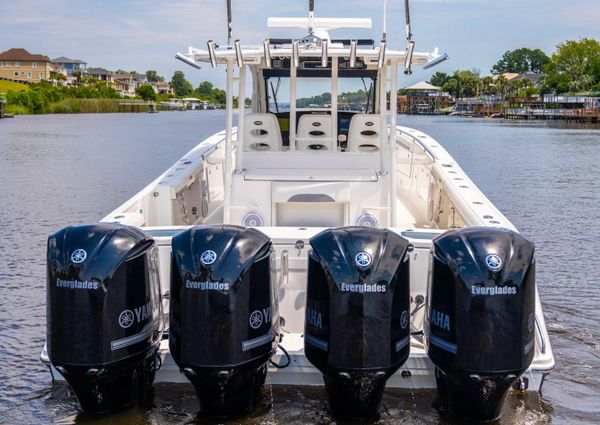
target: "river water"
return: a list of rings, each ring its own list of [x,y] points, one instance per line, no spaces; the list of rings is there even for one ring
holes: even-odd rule
[[[53,385],[47,369],[38,360],[45,336],[45,246],[47,235],[67,225],[95,222],[144,186],[204,138],[224,128],[225,115],[222,111],[164,112],[157,114],[131,114],[28,116],[0,121],[0,423],[12,424],[81,423],[126,424],[213,423],[195,413],[198,407],[191,387],[158,385],[151,405],[131,409],[105,418],[79,414],[76,400],[64,385]],[[537,246],[537,279],[557,366],[547,379],[541,395],[510,396],[504,406],[502,424],[600,424],[600,274],[596,266],[600,243],[600,129],[539,122],[517,122],[439,117],[400,117],[400,123],[425,131],[442,143],[484,193]],[[263,403],[250,415],[231,423],[255,424],[332,423],[322,389],[265,387]],[[440,416],[432,407],[434,391],[387,391],[378,423],[429,424],[460,423],[454,419]]]

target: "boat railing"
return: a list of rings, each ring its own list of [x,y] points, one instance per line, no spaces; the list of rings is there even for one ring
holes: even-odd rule
[[[401,139],[397,136],[407,136],[413,143],[413,147],[410,148],[411,153],[413,152],[414,144],[418,145],[429,158],[434,162],[437,158],[433,151],[426,145],[421,142],[418,137],[411,133],[406,131],[399,127],[396,127],[396,143],[401,145]]]

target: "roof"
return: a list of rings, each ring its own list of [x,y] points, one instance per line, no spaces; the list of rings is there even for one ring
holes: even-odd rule
[[[523,72],[525,73],[521,73],[520,76],[522,78],[526,78],[531,80],[535,82],[539,80],[540,76],[540,74],[533,72]]]
[[[26,49],[20,48],[13,48],[1,53],[0,54],[0,60],[25,61],[31,61],[48,62],[49,58],[45,55],[33,54],[29,53]]]
[[[62,63],[81,64],[88,64],[85,62],[80,60],[67,58],[67,57],[62,56],[51,60],[51,62],[56,63]]]
[[[441,88],[430,84],[424,81],[421,81],[411,86],[406,88],[406,90],[422,90],[439,91],[442,89]]]
[[[517,73],[505,73],[500,76],[502,76],[506,78],[506,80],[510,81],[514,79],[519,77],[521,75]]]
[[[113,75],[113,72],[105,69],[103,68],[87,68],[87,73],[93,75]]]

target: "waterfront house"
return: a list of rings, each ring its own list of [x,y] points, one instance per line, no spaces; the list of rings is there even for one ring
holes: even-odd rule
[[[169,83],[165,82],[153,82],[152,85],[156,93],[160,95],[165,94],[172,95],[175,93],[174,92]]]
[[[50,78],[51,62],[47,56],[38,54],[32,54],[23,48],[13,48],[0,53],[0,78],[21,82],[30,83],[36,83]]]
[[[453,100],[448,93],[442,92],[441,88],[424,81],[422,81],[406,88],[406,95],[399,97],[398,104],[398,112],[413,115],[434,115],[443,113],[453,104]]]
[[[135,96],[136,88],[136,84],[134,76],[130,73],[123,70],[118,70],[113,73],[113,86],[120,95],[125,96]]]
[[[87,68],[87,76],[107,83],[112,85],[114,73],[110,71],[103,68]]]
[[[80,72],[85,73],[87,67],[87,63],[81,60],[67,58],[67,57],[62,56],[51,60],[51,63],[60,68],[64,68],[67,76],[72,76],[75,71],[79,71]]]

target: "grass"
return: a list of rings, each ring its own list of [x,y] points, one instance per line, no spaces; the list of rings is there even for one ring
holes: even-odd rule
[[[0,80],[0,92],[14,91],[18,92],[19,91],[26,91],[30,90],[29,86],[28,86],[24,84],[13,82],[12,81]]]

